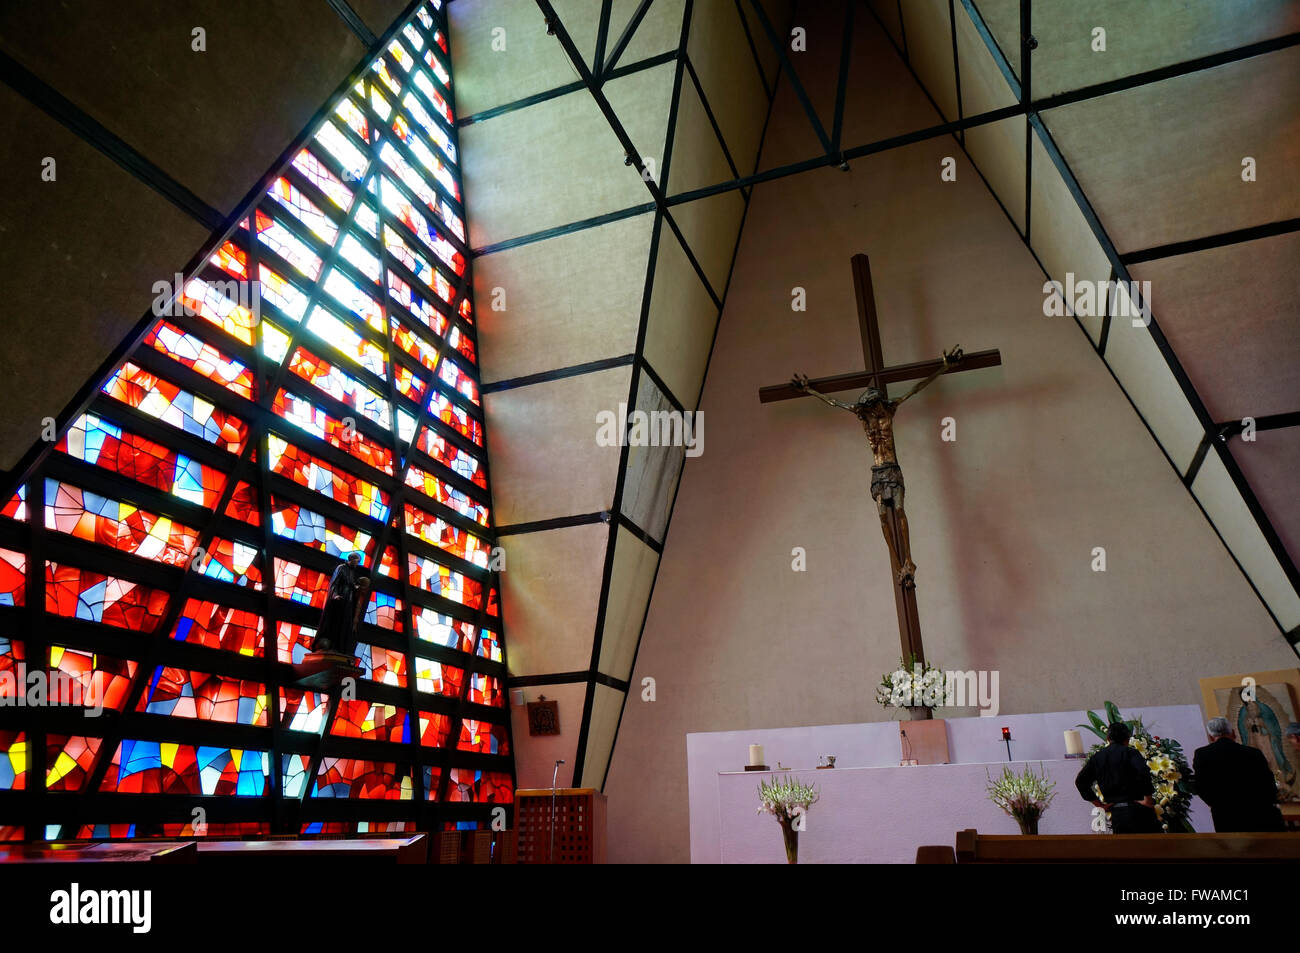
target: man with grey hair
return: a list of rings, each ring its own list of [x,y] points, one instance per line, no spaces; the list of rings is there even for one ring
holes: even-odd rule
[[[1236,743],[1233,729],[1226,718],[1216,717],[1207,721],[1206,730],[1211,743],[1196,750],[1193,759],[1193,781],[1195,792],[1209,805],[1216,832],[1260,832],[1281,831],[1285,830],[1277,802],[1277,785],[1263,753],[1254,748]]]

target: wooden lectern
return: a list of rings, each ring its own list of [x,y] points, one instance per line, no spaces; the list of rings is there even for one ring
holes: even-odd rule
[[[900,751],[903,764],[913,761],[919,764],[948,764],[950,759],[946,723],[943,719],[899,721],[900,737]]]
[[[521,789],[516,791],[516,863],[599,864],[606,861],[606,796],[594,789],[584,788],[562,788],[554,791],[553,848],[552,843],[552,789]]]

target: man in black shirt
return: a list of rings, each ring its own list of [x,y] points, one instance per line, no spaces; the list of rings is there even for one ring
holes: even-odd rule
[[[1227,718],[1218,717],[1208,720],[1207,731],[1211,743],[1194,751],[1193,776],[1196,793],[1209,805],[1216,832],[1279,832],[1285,829],[1277,803],[1277,785],[1264,755],[1256,748],[1237,744]]]
[[[1109,724],[1107,735],[1108,745],[1088,760],[1076,778],[1076,788],[1084,799],[1110,812],[1113,832],[1117,834],[1136,833],[1159,833],[1161,828],[1154,810],[1153,795],[1154,789],[1149,768],[1140,754],[1129,746],[1132,731],[1123,721]],[[1100,787],[1100,798],[1094,788],[1094,782]]]

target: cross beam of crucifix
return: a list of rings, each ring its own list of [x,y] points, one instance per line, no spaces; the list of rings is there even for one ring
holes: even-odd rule
[[[853,412],[861,421],[873,454],[871,494],[876,502],[883,532],[890,554],[903,660],[925,661],[915,595],[915,566],[911,559],[902,474],[894,446],[893,419],[899,405],[942,374],[999,366],[1002,358],[996,349],[964,355],[958,347],[946,352],[940,359],[886,367],[882,351],[867,255],[856,254],[852,262],[865,370],[811,380],[797,375],[788,382],[759,389],[759,399],[763,403],[812,396],[832,406]],[[836,400],[828,394],[860,387],[868,388],[854,404]],[[888,384],[919,381],[906,395],[890,400]]]

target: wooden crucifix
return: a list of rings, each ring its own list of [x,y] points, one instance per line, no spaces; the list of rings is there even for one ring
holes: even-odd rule
[[[896,455],[892,422],[898,406],[944,373],[1000,366],[1002,357],[996,348],[966,355],[956,346],[939,359],[886,367],[883,358],[868,259],[863,253],[851,258],[866,370],[812,380],[797,374],[787,383],[760,388],[759,396],[761,403],[812,396],[832,406],[853,412],[862,422],[873,456],[871,495],[876,502],[882,529],[890,554],[903,660],[925,661],[915,594],[915,565],[911,559],[902,474]],[[829,398],[828,393],[867,386],[867,390],[852,404]],[[891,400],[888,395],[888,384],[918,381],[904,396]]]

